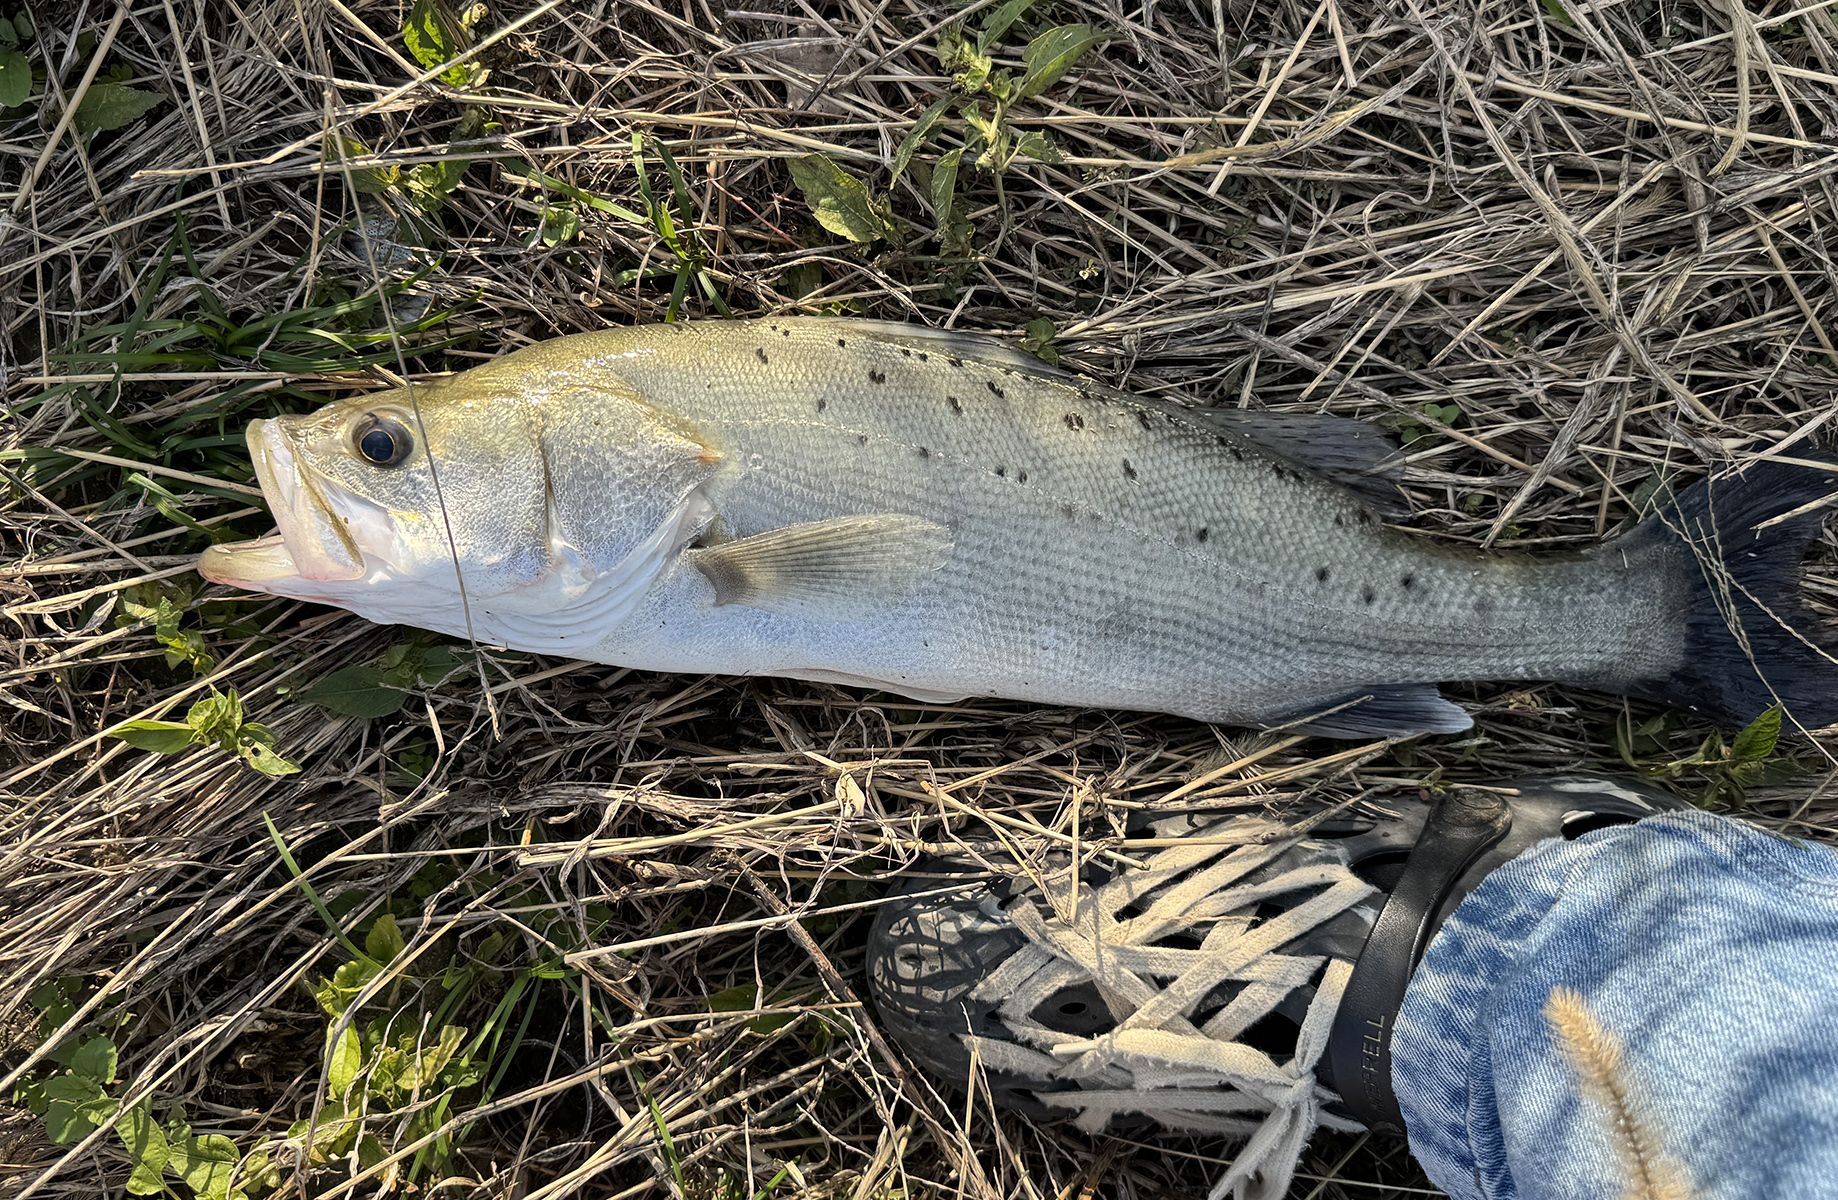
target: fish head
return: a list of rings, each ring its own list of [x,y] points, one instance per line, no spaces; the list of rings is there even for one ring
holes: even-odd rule
[[[566,650],[581,637],[602,634],[690,535],[703,511],[691,494],[708,460],[627,393],[603,387],[589,389],[479,368],[443,382],[356,397],[304,414],[254,421],[246,434],[255,474],[279,529],[270,536],[206,549],[197,569],[212,581],[261,592],[337,605],[379,622],[409,624],[524,648]],[[533,624],[566,629],[566,636],[529,632]]]

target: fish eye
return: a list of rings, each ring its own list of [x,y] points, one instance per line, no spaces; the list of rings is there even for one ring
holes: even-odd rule
[[[358,455],[371,464],[380,467],[396,467],[406,459],[414,445],[412,434],[401,422],[389,416],[372,413],[360,419],[353,430],[352,441]]]

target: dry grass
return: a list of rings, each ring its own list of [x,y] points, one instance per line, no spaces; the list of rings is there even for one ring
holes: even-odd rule
[[[1470,690],[1472,735],[1357,750],[1153,718],[990,705],[893,707],[811,684],[665,678],[487,651],[386,719],[336,718],[287,694],[400,639],[340,613],[197,590],[198,523],[262,532],[237,434],[245,420],[409,373],[447,370],[537,338],[663,315],[676,259],[655,230],[583,203],[572,241],[534,241],[548,200],[519,162],[621,206],[641,208],[631,134],[667,145],[681,164],[709,280],[736,314],[833,309],[1008,332],[1044,315],[1077,366],[1143,392],[1410,421],[1414,523],[1445,538],[1538,548],[1593,542],[1622,521],[1652,481],[1793,445],[1836,424],[1834,173],[1838,171],[1838,27],[1828,2],[1384,0],[1379,4],[1041,2],[999,54],[1046,22],[1089,19],[1114,37],[1013,121],[1056,138],[1066,161],[962,175],[975,255],[943,260],[913,172],[891,190],[906,246],[853,247],[816,228],[783,160],[821,149],[881,191],[903,131],[951,86],[932,54],[952,10],[915,0],[736,7],[618,0],[491,7],[478,27],[489,78],[457,92],[407,55],[395,3],[166,0],[154,4],[30,3],[51,94],[0,118],[0,375],[6,386],[0,864],[0,1074],[50,1073],[34,990],[60,978],[82,1006],[65,1030],[107,1030],[121,1049],[111,1093],[289,1163],[288,1125],[323,1112],[326,1023],[308,988],[352,958],[287,869],[265,816],[347,933],[393,912],[408,945],[361,1002],[412,1040],[454,971],[475,981],[436,1021],[500,1032],[495,1086],[372,1106],[366,1152],[304,1168],[280,1194],[354,1196],[402,1189],[429,1128],[466,1135],[418,1189],[549,1198],[654,1194],[827,1196],[1154,1197],[1202,1192],[1225,1147],[1086,1138],[1012,1122],[933,1093],[887,1052],[856,992],[867,903],[927,846],[1001,835],[1024,849],[1114,850],[1122,816],[1244,756],[1180,802],[1261,810],[1308,797],[1615,763],[1619,702],[1550,687]],[[215,749],[160,758],[101,734],[232,686],[303,773],[272,781]],[[0,1122],[0,1188],[52,1198],[119,1188],[128,1160],[110,1131],[64,1147],[17,1108]],[[1400,1145],[1346,1138],[1316,1143],[1296,1196],[1380,1198],[1424,1192]],[[484,112],[463,183],[412,238],[388,223],[404,198],[355,188],[374,169],[461,158],[450,144],[468,107]],[[1806,837],[1834,836],[1833,746],[1796,741],[1797,783],[1751,794],[1751,813]],[[163,102],[123,131],[79,138],[62,116],[87,79],[119,68]],[[180,629],[201,632],[213,665],[168,667],[152,623],[126,606],[158,580],[189,588]],[[320,311],[420,269],[389,315],[453,314],[369,349],[316,336],[389,333],[383,307]],[[1689,755],[1706,731],[1674,717],[1637,745],[1654,766]],[[1830,614],[1838,593],[1830,540],[1815,553],[1811,597]],[[794,1022],[728,1010],[755,985]],[[1699,792],[1718,769],[1685,767],[1678,785]],[[953,117],[921,163],[964,138]]]

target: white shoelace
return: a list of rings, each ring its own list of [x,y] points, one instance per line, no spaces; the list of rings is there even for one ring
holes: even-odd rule
[[[1017,900],[1008,912],[1029,943],[978,984],[975,997],[996,1004],[1005,1023],[1026,1045],[965,1034],[965,1042],[989,1069],[1043,1082],[1081,1081],[1078,1089],[1037,1093],[1043,1103],[1076,1112],[1079,1127],[1096,1132],[1114,1115],[1145,1114],[1165,1127],[1246,1139],[1233,1164],[1210,1192],[1210,1200],[1276,1200],[1286,1194],[1304,1144],[1317,1126],[1352,1131],[1361,1127],[1321,1111],[1328,1093],[1314,1076],[1351,971],[1351,963],[1275,951],[1360,902],[1375,891],[1340,862],[1311,863],[1250,884],[1240,881],[1293,844],[1229,845],[1212,840],[1158,851],[1140,871],[1126,872],[1101,885],[1049,884],[1047,911],[1032,899]],[[1094,983],[1116,1025],[1096,1038],[1069,1034],[1039,1023],[1035,1013],[1055,992]],[[1235,1040],[1295,990],[1315,984],[1292,1058],[1283,1063]],[[1193,1009],[1227,980],[1243,984],[1229,1004],[1196,1026]],[[1258,919],[1259,907],[1277,900],[1293,901],[1281,912]],[[1199,947],[1164,945],[1175,934]]]

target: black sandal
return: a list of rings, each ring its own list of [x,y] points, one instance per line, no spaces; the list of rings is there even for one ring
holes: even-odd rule
[[[1358,897],[1298,935],[1261,951],[1290,978],[1303,960],[1326,964],[1274,1004],[1244,993],[1258,983],[1235,975],[1184,1001],[1178,1016],[1149,1036],[1187,1048],[1139,1050],[1124,1085],[1103,1055],[1121,1041],[1145,1008],[1078,966],[1077,932],[1058,916],[1043,916],[1033,902],[1039,893],[1000,850],[927,860],[877,914],[867,952],[870,987],[888,1034],[930,1075],[961,1090],[973,1069],[996,1106],[1041,1120],[1079,1111],[1083,1126],[1131,1133],[1158,1126],[1247,1136],[1263,1124],[1242,1115],[1283,1089],[1281,1071],[1301,1063],[1289,1084],[1310,1125],[1285,1141],[1297,1150],[1314,1125],[1396,1131],[1403,1123],[1390,1082],[1390,1033],[1412,973],[1432,937],[1456,906],[1490,871],[1547,837],[1570,837],[1686,806],[1645,784],[1573,777],[1523,781],[1498,790],[1458,789],[1434,803],[1389,800],[1379,812],[1351,811],[1299,825],[1299,835],[1278,840],[1240,838],[1233,848],[1259,858],[1251,868],[1228,878],[1229,891],[1249,900],[1231,917],[1253,937],[1265,920],[1280,934],[1282,914],[1321,901],[1309,880],[1353,877]],[[1151,824],[1157,839],[1192,838],[1201,848],[1260,819],[1199,814],[1160,818]],[[1210,915],[1193,925],[1119,949],[1116,956],[1183,964],[1202,943]],[[1223,860],[1199,857],[1121,905],[1105,900],[1126,925]],[[1190,1058],[1195,1030],[1235,1028],[1223,1057],[1252,1064],[1236,1075],[1229,1063],[1211,1077]],[[1006,985],[990,993],[1025,953],[1044,966],[1030,978],[1026,1012]],[[1131,876],[1100,864],[1080,876],[1090,895]],[[1234,1006],[1262,1013],[1240,1029],[1230,1014]],[[1220,1099],[1187,1084],[1211,1080]],[[1336,990],[1325,1009],[1315,1001],[1325,987]]]

